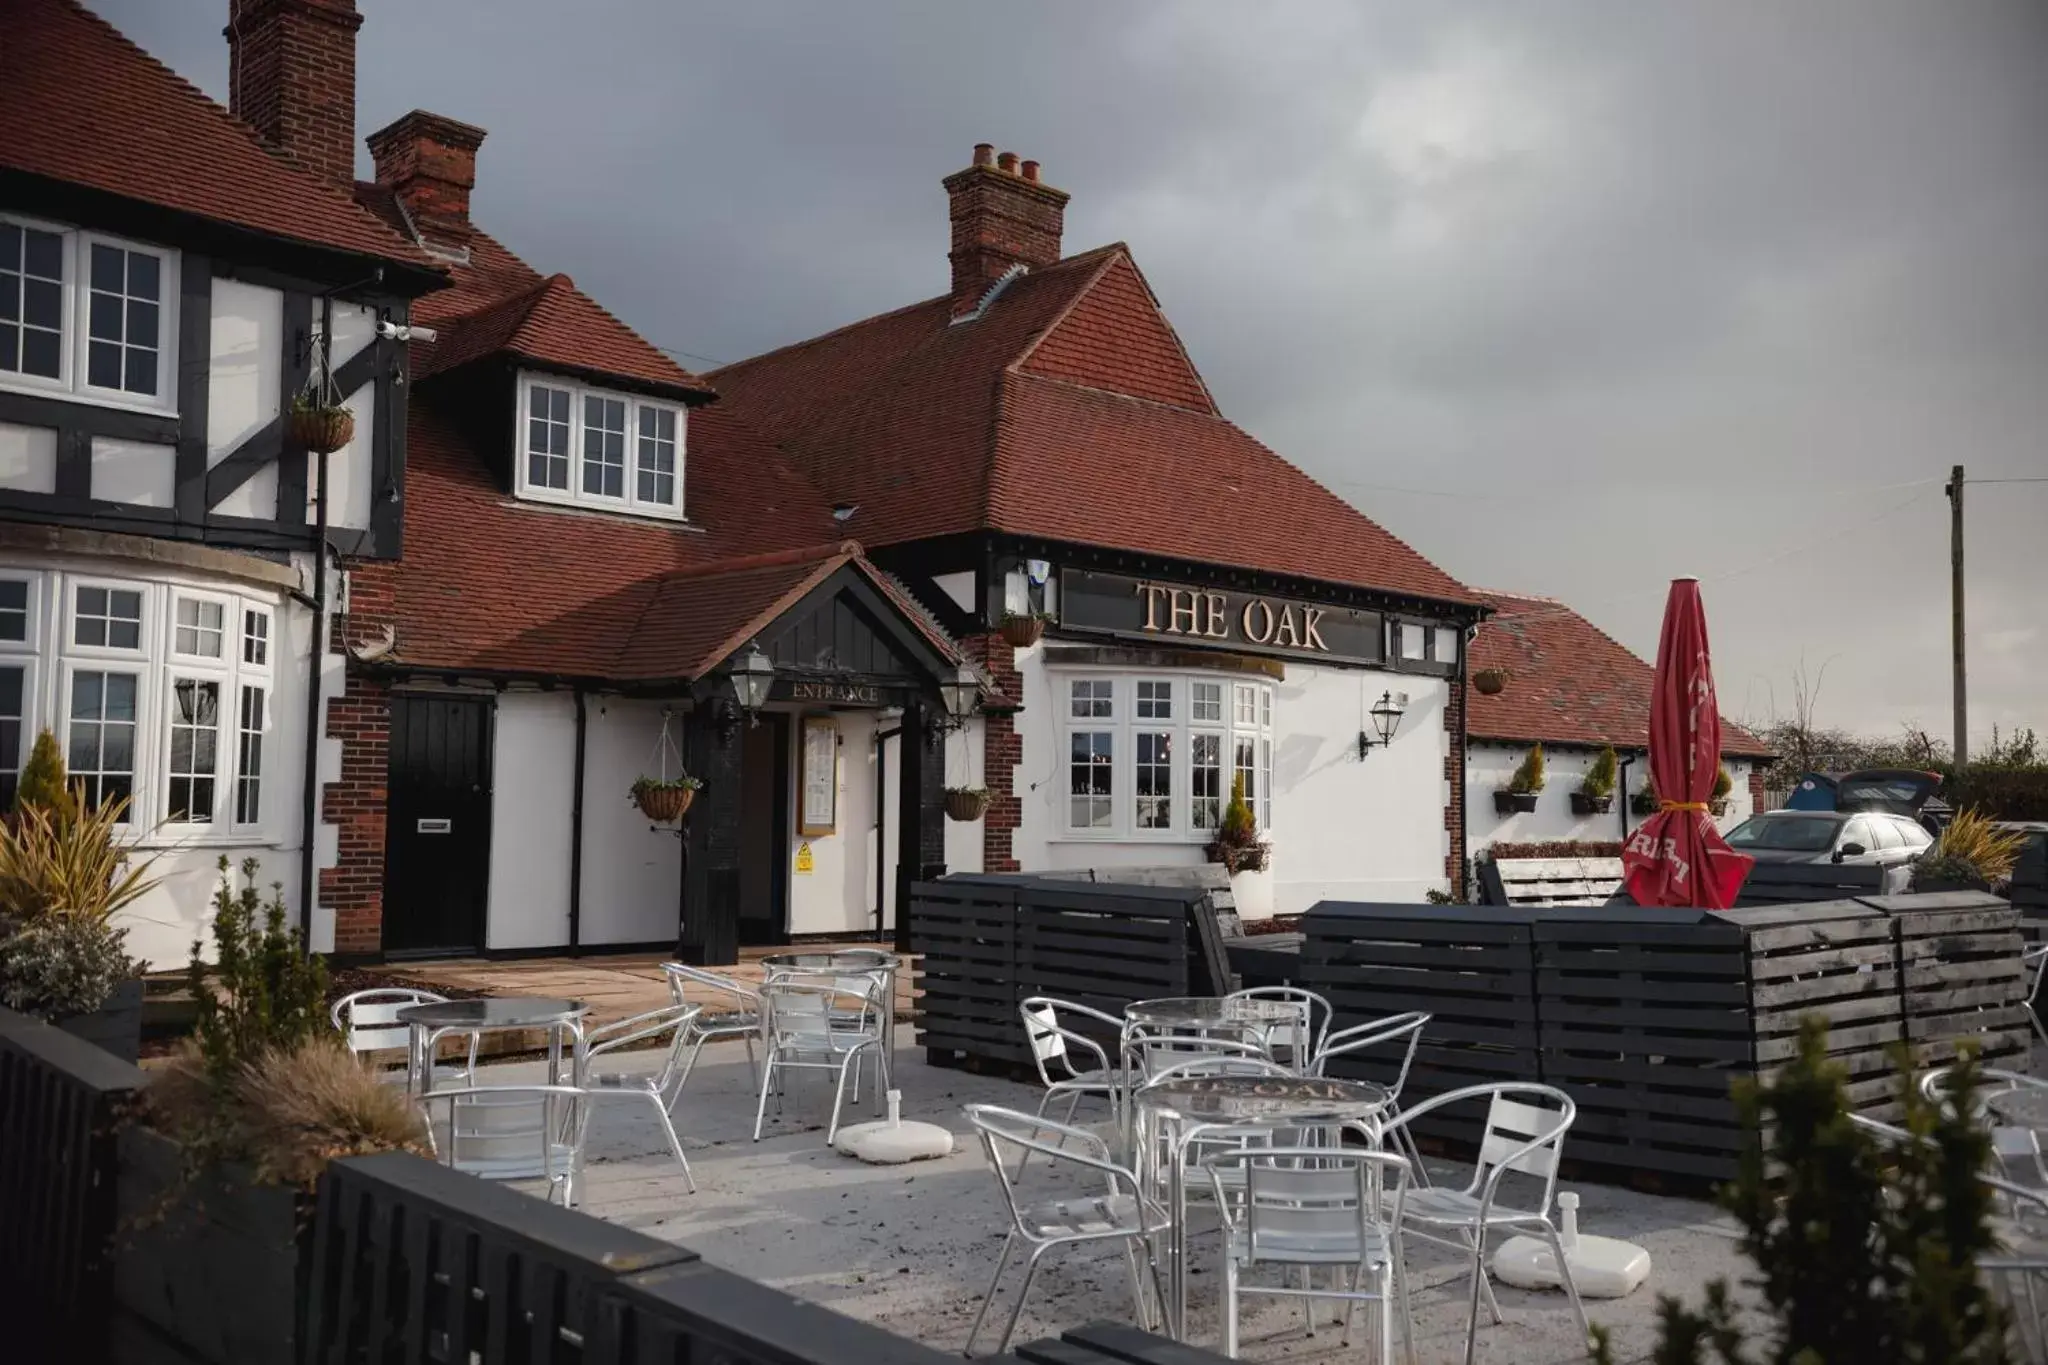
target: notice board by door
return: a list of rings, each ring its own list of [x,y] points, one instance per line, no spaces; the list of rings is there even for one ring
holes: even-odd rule
[[[488,697],[448,697],[399,694],[392,698],[388,778],[387,829],[382,945],[389,955],[465,954],[479,952],[485,943],[492,803],[491,754],[495,700]]]

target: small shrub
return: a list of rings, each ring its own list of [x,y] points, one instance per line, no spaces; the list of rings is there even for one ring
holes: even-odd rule
[[[122,984],[136,976],[138,967],[124,951],[125,929],[112,927],[104,918],[54,913],[27,922],[0,940],[0,1006],[53,1021],[98,1011]]]
[[[210,975],[195,941],[189,972],[196,1012],[195,1039],[215,1085],[230,1085],[239,1069],[270,1048],[292,1050],[305,1040],[331,1032],[325,1001],[325,964],[303,951],[296,930],[287,927],[282,885],[277,883],[266,906],[254,882],[259,865],[252,857],[242,864],[243,883],[237,887],[228,858],[222,857],[212,928],[218,962]]]
[[[1448,905],[1457,904],[1454,898],[1448,891],[1432,888],[1425,891],[1425,902],[1432,905]]]
[[[1543,746],[1539,743],[1532,748],[1511,777],[1506,789],[1509,793],[1522,794],[1540,793],[1545,787],[1545,759]]]
[[[1611,798],[1615,790],[1618,777],[1618,755],[1610,745],[1600,751],[1582,779],[1579,790],[1582,795],[1595,800]]]
[[[268,1048],[244,1068],[236,1088],[247,1155],[259,1181],[312,1188],[328,1160],[399,1149],[427,1155],[426,1133],[420,1114],[408,1100],[404,1087],[388,1084],[364,1067],[332,1031],[289,1048]]]
[[[44,729],[38,733],[30,756],[23,768],[17,786],[14,809],[17,814],[36,807],[48,812],[60,826],[75,818],[78,811],[78,800],[68,784],[65,764],[60,745],[51,731]]]
[[[39,803],[19,805],[14,820],[0,823],[0,916],[24,922],[55,913],[104,920],[156,887],[161,878],[148,875],[154,856],[137,859],[120,842],[115,828],[125,817],[128,802],[123,798],[68,816]]]
[[[1973,808],[1959,811],[1914,866],[1915,880],[1948,880],[1992,886],[2008,882],[2028,840],[2021,832],[2000,829],[1979,811]]]
[[[1733,787],[1733,779],[1726,767],[1720,767],[1717,771],[1710,798],[1711,803],[1721,803],[1727,799]]]
[[[1495,860],[1516,859],[1616,858],[1621,856],[1622,844],[1618,841],[1555,840],[1528,842],[1495,842],[1482,855]]]

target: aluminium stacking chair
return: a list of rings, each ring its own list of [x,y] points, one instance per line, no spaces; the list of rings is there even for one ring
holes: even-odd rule
[[[360,1060],[369,1054],[386,1051],[408,1053],[411,1042],[411,1028],[397,1019],[398,1011],[412,1005],[445,1003],[448,997],[418,989],[382,987],[356,991],[335,1002],[329,1013],[332,1024],[343,1036],[346,1045]],[[470,1034],[466,1062],[460,1067],[434,1065],[425,1089],[473,1083],[480,1035]]]
[[[679,1098],[686,1067],[685,1054],[693,1023],[701,1008],[695,1004],[676,1004],[593,1028],[587,1036],[585,1088],[592,1102],[605,1097],[632,1097],[647,1101],[653,1109],[691,1193],[697,1192],[685,1153],[672,1118],[672,1109]],[[631,1045],[659,1039],[668,1035],[660,1067],[652,1071],[603,1070],[598,1067],[599,1059]]]
[[[1407,1012],[1361,1023],[1326,1035],[1309,1064],[1308,1075],[1328,1076],[1330,1064],[1363,1062],[1370,1053],[1386,1064],[1398,1054],[1398,1065],[1391,1079],[1379,1081],[1388,1091],[1389,1104],[1382,1116],[1382,1124],[1391,1125],[1400,1115],[1400,1099],[1424,1029],[1433,1016],[1420,1012]],[[1397,1146],[1411,1161],[1411,1180],[1421,1187],[1431,1183],[1413,1133],[1404,1126],[1393,1126],[1390,1133]]]
[[[2036,1040],[2048,1044],[2048,1027],[2044,1027],[2040,1011],[2039,996],[2044,975],[2048,975],[2048,942],[2029,947],[2022,955],[2023,979],[2026,989],[2025,1004],[2031,1028]]]
[[[1023,1281],[996,1351],[1008,1351],[1043,1256],[1056,1248],[1106,1241],[1122,1241],[1139,1326],[1149,1328],[1153,1320],[1138,1259],[1143,1245],[1156,1303],[1166,1299],[1148,1240],[1168,1230],[1166,1213],[1144,1195],[1135,1172],[1114,1162],[1104,1140],[1085,1129],[994,1105],[968,1104],[963,1111],[980,1136],[987,1162],[1001,1189],[1009,1221],[1003,1247],[962,1352],[970,1357],[1013,1253],[1021,1244],[1030,1248]],[[1022,1159],[1010,1161],[1008,1148],[1041,1155],[1047,1191],[1021,1186]],[[1076,1193],[1072,1177],[1090,1173],[1101,1178],[1095,1193]]]
[[[585,1090],[571,1086],[529,1085],[489,1085],[436,1089],[417,1098],[435,1137],[434,1148],[442,1163],[485,1179],[507,1180],[546,1179],[548,1201],[574,1206],[583,1166],[590,1110]]]
[[[1285,1059],[1298,1071],[1304,1071],[1320,1049],[1333,1019],[1334,1011],[1328,1000],[1315,992],[1292,986],[1262,986],[1245,988],[1231,993],[1227,998],[1271,1001],[1294,1006],[1299,1012],[1299,1021],[1269,1025],[1257,1030],[1257,1040],[1276,1058],[1285,1048]]]
[[[754,1040],[761,1034],[761,999],[758,991],[746,984],[707,969],[670,961],[662,965],[674,1005],[686,1004],[686,986],[693,984],[715,993],[722,1005],[708,1006],[693,1018],[686,1032],[689,1050],[676,1084],[678,1094],[689,1077],[705,1042],[739,1037],[744,1043],[753,1084],[759,1086],[759,1072],[754,1051]]]
[[[1244,1148],[1211,1156],[1203,1164],[1211,1181],[1224,1229],[1223,1355],[1234,1358],[1239,1348],[1239,1296],[1253,1294],[1303,1298],[1312,1333],[1316,1299],[1333,1298],[1376,1304],[1380,1365],[1391,1365],[1396,1291],[1404,1349],[1412,1360],[1413,1344],[1407,1285],[1397,1235],[1407,1195],[1408,1163],[1401,1155],[1352,1147],[1276,1148]],[[1283,1268],[1283,1284],[1246,1284],[1243,1276],[1265,1265]],[[1314,1288],[1310,1275],[1327,1268],[1337,1280],[1333,1288]],[[1303,1278],[1296,1286],[1284,1283],[1285,1270],[1298,1270]]]
[[[1100,1096],[1110,1107],[1112,1119],[1121,1123],[1124,1099],[1124,1075],[1100,1042],[1072,1026],[1076,1016],[1091,1020],[1113,1033],[1121,1029],[1122,1021],[1101,1011],[1053,997],[1035,996],[1021,1001],[1019,1011],[1043,1090],[1037,1111],[1041,1117],[1055,1100],[1064,1097],[1067,1102],[1062,1122],[1072,1125],[1082,1099]],[[1028,1161],[1031,1151],[1027,1148],[1020,1159]],[[1076,1063],[1076,1053],[1081,1054],[1081,1065]]]
[[[1448,1106],[1484,1099],[1488,1105],[1484,1132],[1471,1181],[1462,1189],[1431,1187],[1409,1189],[1400,1223],[1400,1232],[1471,1254],[1473,1279],[1464,1362],[1471,1365],[1475,1357],[1479,1305],[1483,1296],[1495,1324],[1504,1321],[1485,1272],[1485,1234],[1498,1227],[1541,1235],[1565,1273],[1561,1276],[1582,1341],[1589,1340],[1589,1328],[1578,1289],[1569,1272],[1558,1232],[1550,1216],[1564,1139],[1577,1113],[1570,1095],[1554,1087],[1532,1083],[1490,1083],[1461,1088],[1438,1095],[1382,1126],[1389,1136],[1418,1119]],[[1526,1177],[1539,1193],[1531,1207],[1501,1203],[1503,1181],[1511,1174]]]
[[[754,1139],[759,1141],[771,1092],[777,1096],[780,1111],[779,1075],[791,1069],[827,1070],[836,1074],[835,1091],[826,1144],[835,1140],[849,1072],[855,1070],[867,1057],[880,1055],[883,1041],[881,986],[874,978],[855,978],[863,988],[856,994],[837,975],[780,975],[763,986],[763,1034],[767,1053],[762,1071]]]

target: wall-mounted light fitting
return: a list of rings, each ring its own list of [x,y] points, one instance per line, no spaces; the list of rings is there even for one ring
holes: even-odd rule
[[[1358,741],[1359,758],[1362,762],[1374,744],[1373,732],[1377,732],[1378,742],[1382,747],[1389,743],[1405,711],[1406,693],[1397,701],[1389,691],[1369,711],[1373,731],[1360,730]]]

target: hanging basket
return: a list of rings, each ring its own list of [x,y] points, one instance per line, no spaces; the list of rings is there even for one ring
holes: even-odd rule
[[[675,786],[650,786],[639,787],[633,793],[634,801],[645,815],[658,823],[673,823],[680,820],[690,809],[696,794],[694,789]]]
[[[962,823],[978,820],[984,815],[990,803],[990,793],[984,789],[955,788],[944,791],[944,810],[949,819]]]
[[[1579,815],[1603,814],[1611,812],[1614,798],[1611,793],[1606,795],[1594,795],[1581,791],[1575,791],[1570,794],[1570,803],[1573,813]]]
[[[1509,676],[1507,670],[1495,668],[1478,669],[1472,676],[1473,687],[1482,695],[1491,696],[1500,694],[1506,686]]]
[[[1035,644],[1043,637],[1046,624],[1045,618],[1035,614],[1011,614],[1004,617],[1000,625],[1000,632],[1006,642],[1014,648],[1025,648]]]
[[[295,404],[290,411],[289,424],[292,439],[313,454],[329,454],[346,447],[353,438],[355,422],[352,411],[348,408]]]

